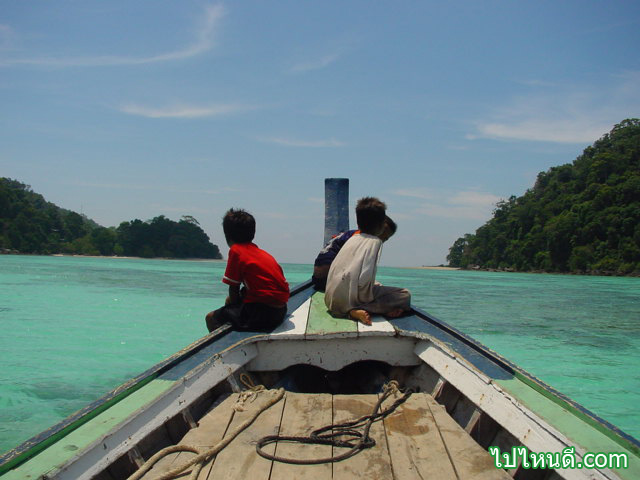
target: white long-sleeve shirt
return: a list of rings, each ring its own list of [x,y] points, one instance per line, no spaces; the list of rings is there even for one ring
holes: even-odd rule
[[[377,270],[377,266],[382,250],[382,242],[377,236],[361,233],[350,238],[341,249],[331,265],[328,275],[325,297],[325,304],[332,313],[340,315],[347,315],[352,309],[361,307],[374,301],[374,295],[373,288]]]

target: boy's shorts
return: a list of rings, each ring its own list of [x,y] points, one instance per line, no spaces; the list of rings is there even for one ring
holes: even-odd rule
[[[230,323],[234,330],[245,331],[270,332],[283,322],[286,315],[287,309],[286,305],[281,307],[274,307],[260,303],[242,303],[238,305],[227,305],[215,311],[213,318],[213,325],[207,325],[210,332],[225,323]]]
[[[327,278],[326,276],[322,278],[314,276],[312,276],[312,280],[315,290],[322,292],[326,291]]]

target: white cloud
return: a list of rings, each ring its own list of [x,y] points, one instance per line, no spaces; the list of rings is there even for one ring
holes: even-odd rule
[[[513,98],[508,104],[488,114],[487,118],[476,121],[476,131],[466,136],[468,140],[483,138],[506,140],[517,140],[562,143],[592,143],[606,133],[617,123],[626,118],[635,117],[640,109],[640,72],[626,72],[620,75],[611,75],[606,79],[607,85],[556,85],[539,81],[534,82],[537,88],[534,93]]]
[[[13,35],[13,31],[11,27],[9,25],[1,24],[0,25],[0,48],[6,48],[10,40]]]
[[[347,144],[332,138],[324,140],[305,140],[280,137],[262,137],[257,140],[267,143],[270,143],[288,147],[317,148],[329,148],[342,147]]]
[[[471,190],[461,191],[455,191],[436,189],[405,189],[392,192],[396,195],[424,200],[413,209],[414,213],[431,217],[438,217],[451,219],[488,220],[494,208],[500,197],[489,193]]]
[[[100,56],[70,57],[41,57],[0,60],[0,66],[19,65],[27,65],[57,67],[92,67],[138,65],[187,59],[208,52],[214,45],[214,36],[220,21],[223,17],[225,12],[222,5],[209,5],[205,7],[201,24],[195,28],[194,41],[189,45],[181,49],[149,56],[142,56],[138,57],[114,55]],[[4,35],[3,31],[0,31],[0,35]]]
[[[340,54],[336,53],[332,54],[329,54],[317,59],[301,62],[291,67],[290,72],[295,73],[301,73],[313,70],[317,70],[325,68],[333,63],[340,58]]]
[[[260,214],[260,217],[275,219],[280,220],[290,219],[294,217],[289,214],[281,212],[264,212]]]
[[[523,80],[518,83],[521,83],[526,86],[535,87],[556,87],[557,85],[556,83],[537,79],[526,79],[528,80]]]
[[[469,145],[450,145],[446,147],[450,150],[459,151],[467,151],[472,149],[473,148]]]
[[[392,192],[391,193],[399,196],[416,198],[423,199],[431,199],[436,198],[436,193],[431,190],[423,188],[409,188],[405,189],[399,189]]]
[[[485,221],[489,219],[494,206],[485,207],[487,206],[455,205],[438,204],[430,203],[424,203],[416,211],[416,213],[432,217],[439,217],[451,219],[463,219]]]
[[[596,119],[570,118],[562,119],[542,118],[510,123],[484,123],[477,125],[478,133],[474,135],[468,135],[467,139],[487,138],[513,140],[538,141],[561,143],[592,143],[609,130],[613,124],[605,122],[596,123]]]
[[[149,118],[198,118],[225,115],[237,113],[251,109],[251,107],[231,104],[225,105],[205,105],[203,106],[178,104],[160,108],[156,107],[149,107],[133,104],[128,104],[119,108],[120,111],[127,114],[141,116]]]
[[[163,186],[152,184],[126,184],[82,182],[73,182],[72,185],[83,187],[112,189],[117,190],[146,190],[167,192],[174,193],[190,193],[212,195],[217,195],[231,191],[235,190],[227,188],[215,189],[209,189],[179,188],[168,186]]]
[[[471,207],[477,207],[484,208],[488,206],[493,207],[501,198],[489,193],[474,191],[462,191],[456,193],[448,200],[450,204],[458,206]]]
[[[178,213],[184,215],[190,215],[199,214],[206,215],[211,213],[210,209],[199,207],[184,207],[170,206],[159,204],[152,204],[151,207],[156,210],[161,212],[172,213]]]

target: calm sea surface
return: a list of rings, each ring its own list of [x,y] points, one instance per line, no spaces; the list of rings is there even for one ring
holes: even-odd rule
[[[12,256],[0,256],[0,452],[6,451],[52,425],[205,334],[204,314],[222,303],[226,295],[226,286],[220,282],[225,262],[62,257]],[[379,268],[379,280],[384,284],[410,287],[414,304],[470,335],[635,437],[640,435],[640,279]],[[311,265],[283,265],[289,283],[294,286],[310,277]]]

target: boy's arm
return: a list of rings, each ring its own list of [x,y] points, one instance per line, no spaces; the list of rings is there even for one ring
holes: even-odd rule
[[[240,289],[240,285],[229,285],[229,291],[228,304],[237,304],[241,303]]]
[[[377,283],[376,278],[377,264],[379,260],[381,251],[382,242],[380,241],[375,243],[367,245],[367,248],[363,249],[362,253],[363,257],[358,281],[359,287],[366,287]]]
[[[227,264],[222,282],[229,285],[229,294],[225,303],[226,305],[241,304],[241,297],[240,293],[241,283],[243,276],[242,267],[237,250],[234,244],[230,249]]]

